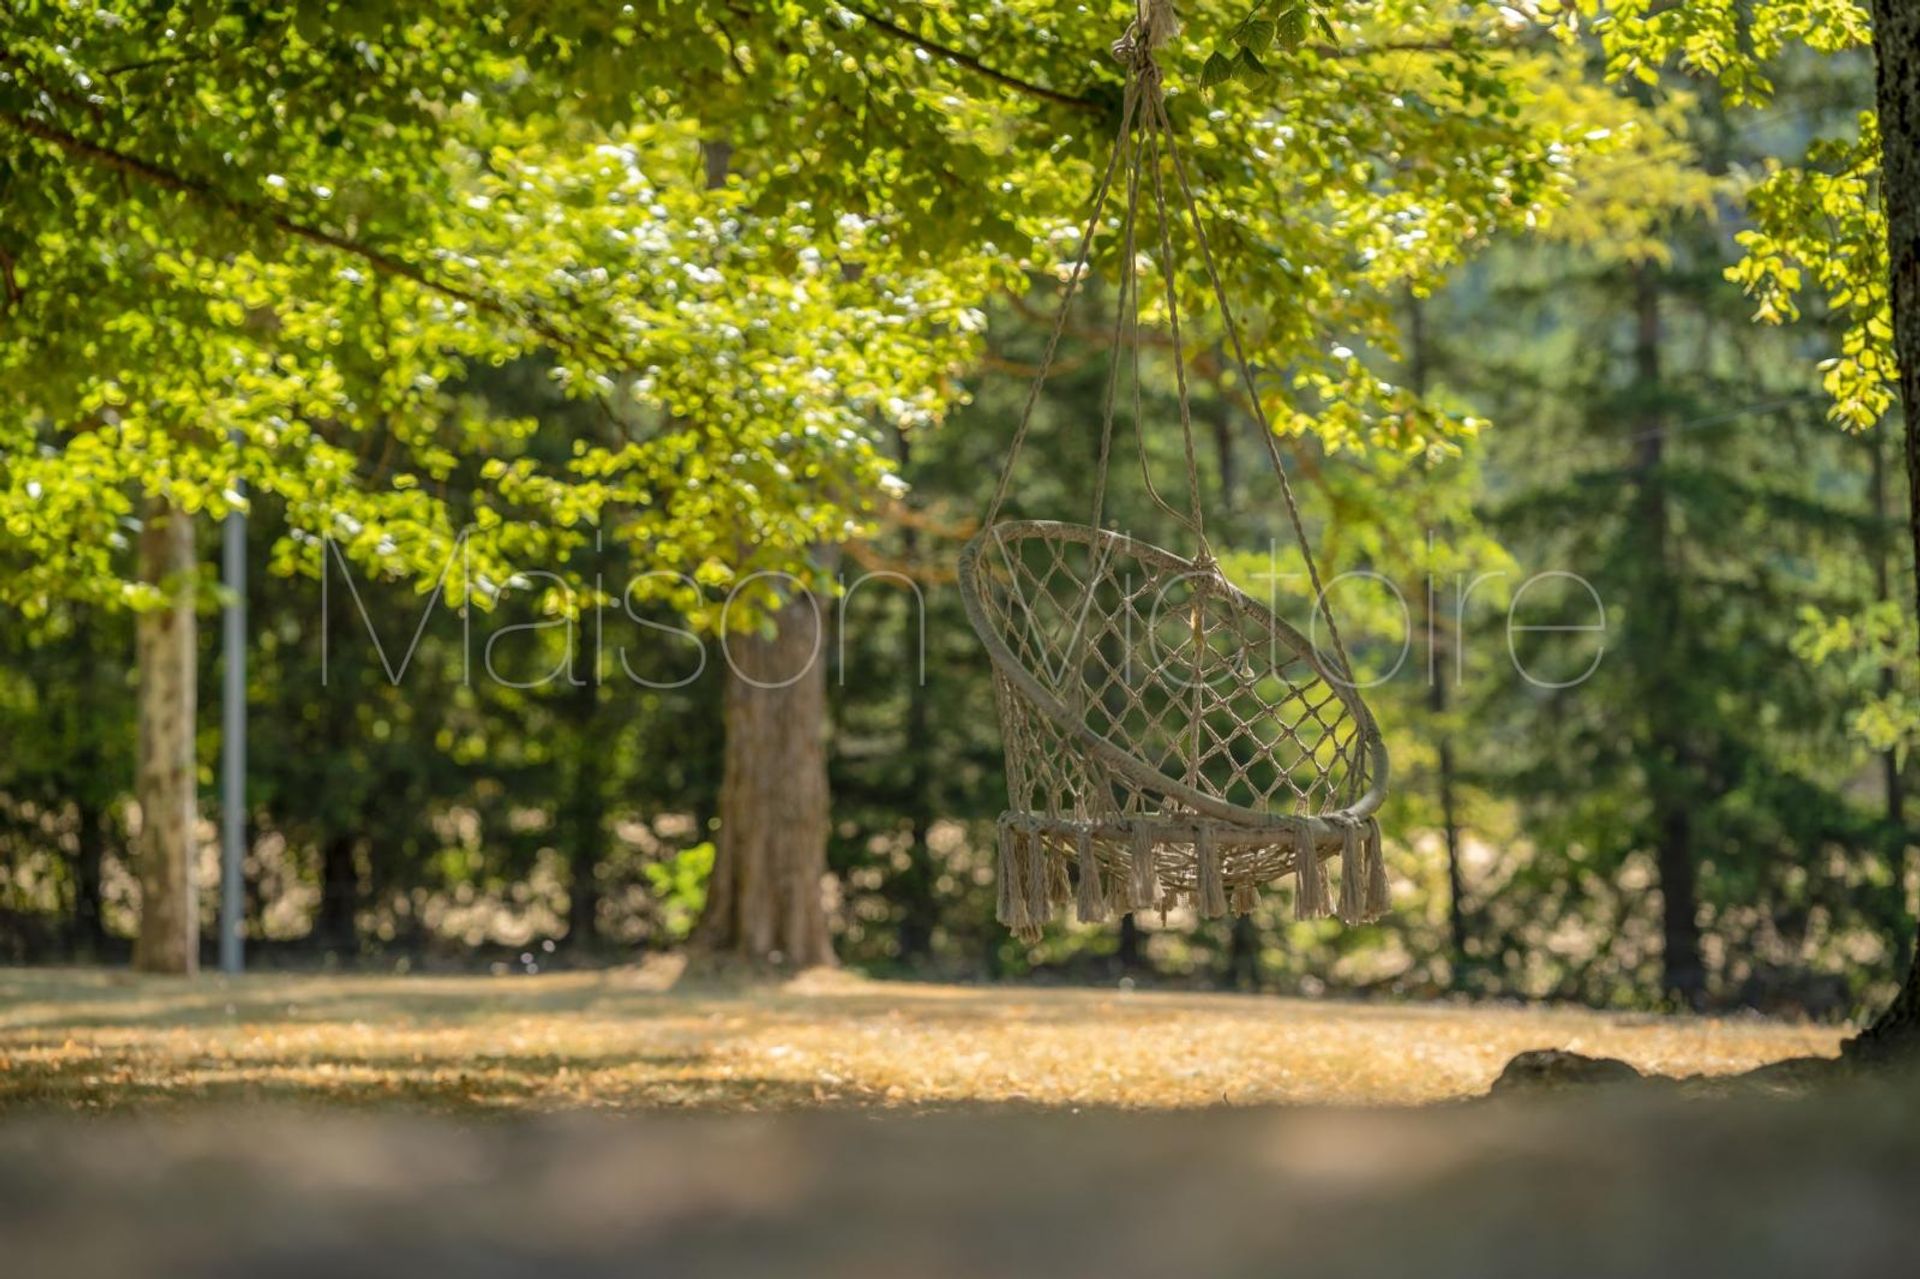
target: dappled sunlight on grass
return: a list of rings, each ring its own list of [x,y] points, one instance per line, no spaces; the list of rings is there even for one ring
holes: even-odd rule
[[[1835,1053],[1841,1030],[1750,1019],[1614,1016],[1577,1010],[1311,1001],[1227,995],[868,982],[841,974],[808,975],[781,985],[675,982],[673,972],[652,968],[511,977],[288,976],[204,977],[192,983],[99,972],[18,970],[0,974],[0,1107],[109,1108],[248,1099],[483,1113],[589,1107],[749,1110],[826,1106],[922,1108],[975,1104],[1149,1108],[1270,1104],[1406,1105],[1479,1095],[1514,1053],[1543,1046],[1624,1058],[1644,1070],[1672,1075],[1729,1074],[1788,1057]]]

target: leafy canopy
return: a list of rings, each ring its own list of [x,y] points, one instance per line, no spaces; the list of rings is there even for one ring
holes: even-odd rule
[[[216,517],[240,501],[238,483],[286,505],[282,568],[318,568],[317,538],[334,537],[362,562],[485,605],[527,565],[562,566],[601,537],[625,538],[648,562],[709,587],[758,569],[806,571],[810,546],[855,535],[890,482],[877,433],[935,423],[958,399],[985,297],[1070,260],[1119,101],[1119,71],[1104,52],[1131,6],[1032,0],[899,6],[830,3],[516,4],[493,0],[106,3],[86,8],[29,0],[0,17],[0,245],[6,319],[0,370],[0,595],[34,614],[70,597],[148,605],[157,585],[131,579],[127,539],[144,495]],[[1453,5],[1391,0],[1359,14],[1320,13],[1318,43],[1280,38],[1266,57],[1278,87],[1202,90],[1205,39],[1243,18],[1230,3],[1188,5],[1189,34],[1166,53],[1172,105],[1280,429],[1343,446],[1446,453],[1471,420],[1429,412],[1373,366],[1394,341],[1393,299],[1425,288],[1495,235],[1549,224],[1589,159],[1663,139],[1659,122],[1574,75],[1579,59],[1544,13],[1464,28]],[[600,404],[603,427],[543,448],[541,422],[499,418],[466,389],[471,369],[512,361],[541,361],[570,393]],[[711,621],[705,593],[664,574],[646,588]],[[1180,263],[1201,340],[1218,331],[1190,257]],[[714,186],[702,141],[731,147],[731,175]]]

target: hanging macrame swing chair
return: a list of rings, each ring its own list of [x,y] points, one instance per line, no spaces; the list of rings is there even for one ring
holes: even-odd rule
[[[1204,918],[1252,911],[1260,885],[1295,876],[1295,917],[1364,922],[1385,913],[1390,900],[1376,816],[1388,783],[1388,757],[1374,719],[1359,696],[1273,433],[1265,418],[1166,109],[1155,51],[1173,32],[1168,0],[1142,0],[1135,20],[1113,51],[1128,69],[1121,121],[1045,352],[984,522],[962,551],[957,574],[967,614],[991,657],[1012,804],[998,821],[998,920],[1028,939],[1070,901],[1081,921],[1189,903]],[[1168,190],[1177,194],[1259,425],[1333,650],[1330,660],[1303,634],[1225,579],[1208,546],[1199,490],[1171,250]],[[1092,523],[1001,518],[1011,478],[1116,179],[1125,193],[1112,350],[1104,394]],[[1188,509],[1177,511],[1155,489],[1143,439],[1138,448],[1147,493],[1194,541],[1191,555],[1176,554],[1102,526],[1122,352],[1129,352],[1135,436],[1140,437],[1138,244],[1142,186],[1155,209],[1157,264],[1185,447]],[[1338,900],[1330,889],[1326,862],[1341,861]]]

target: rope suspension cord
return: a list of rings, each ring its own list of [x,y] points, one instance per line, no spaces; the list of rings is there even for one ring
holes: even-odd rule
[[[1033,414],[1065,328],[1075,293],[1088,269],[1092,244],[1122,155],[1122,147],[1117,139],[1110,152],[1106,170],[1096,190],[1092,211],[1082,235],[1077,258],[1069,276],[1056,320],[1043,353],[1038,373],[1030,389],[985,518],[986,526],[995,523],[1008,492],[1016,463],[1031,427]],[[1131,131],[1140,99],[1139,85],[1130,80],[1125,94],[1119,136],[1123,140]]]
[[[1213,558],[1205,533],[1184,352],[1180,325],[1177,288],[1164,190],[1159,140],[1150,134],[1154,195],[1159,227],[1160,253],[1177,390],[1177,402],[1182,433],[1192,523],[1203,562],[1211,563]],[[1147,66],[1151,84],[1150,105],[1164,121],[1158,69],[1149,56]],[[1170,131],[1165,133],[1169,154],[1173,148]]]
[[[1000,920],[1030,939],[1054,911],[1070,904],[1084,923],[1120,913],[1189,903],[1206,918],[1252,910],[1260,886],[1292,875],[1297,919],[1336,914],[1352,924],[1379,917],[1391,905],[1376,815],[1387,793],[1389,761],[1379,728],[1360,697],[1291,482],[1262,402],[1168,110],[1156,52],[1175,32],[1171,0],[1136,0],[1134,19],[1112,50],[1127,70],[1121,115],[1041,360],[979,531],[961,552],[956,574],[969,620],[992,659],[1011,803],[997,823]],[[1207,542],[1173,231],[1184,215],[1190,225],[1315,593],[1314,613],[1327,616],[1333,656],[1226,578]],[[1123,193],[1110,365],[1103,380],[1091,525],[1001,515],[1044,383],[1052,370],[1073,301],[1093,268],[1092,238],[1102,230],[1116,183]],[[1164,296],[1187,484],[1185,511],[1168,502],[1156,484],[1144,432],[1141,287],[1150,270]],[[1123,360],[1130,368],[1135,441],[1146,495],[1198,545],[1186,554],[1164,550],[1104,526]],[[1325,860],[1341,865],[1339,903],[1330,896]],[[1140,226],[1143,188],[1158,222],[1153,230]]]
[[[1343,676],[1352,687],[1355,678],[1352,664],[1332,611],[1274,431],[1262,405],[1238,325],[1234,317],[1209,242],[1182,156],[1176,143],[1163,98],[1156,98],[1151,106],[1165,137],[1173,168],[1213,292],[1218,302],[1239,370],[1247,388],[1249,402],[1275,474],[1279,479],[1284,505],[1305,562],[1317,612],[1325,617]]]
[[[1091,525],[1102,528],[1115,414],[1115,403],[1122,365],[1117,357],[1111,360],[1102,403],[1102,422]],[[1116,352],[1123,349],[1122,342],[1138,350],[1137,286],[1132,269],[1124,269],[1120,275],[1120,294],[1116,304],[1112,348]],[[1136,223],[1139,183],[1139,167],[1137,161],[1128,165],[1128,190],[1124,226],[1122,263],[1130,266],[1136,255]],[[1139,381],[1136,364],[1134,375],[1135,418],[1138,422]],[[1131,151],[1133,146],[1130,132],[1123,132],[1119,142]],[[1131,330],[1127,326],[1129,297],[1135,298]]]
[[[1116,351],[1103,396],[1100,448],[1095,483],[1093,528],[1103,525],[1119,369],[1118,344],[1130,333],[1135,435],[1143,479],[1150,500],[1196,536],[1200,564],[1211,565],[1214,558],[1206,535],[1181,327],[1163,167],[1170,166],[1270,462],[1281,488],[1284,508],[1306,566],[1314,612],[1325,619],[1341,677],[1352,687],[1355,673],[1330,602],[1277,439],[1262,404],[1240,328],[1234,317],[1166,105],[1161,70],[1154,55],[1178,30],[1171,0],[1137,0],[1135,17],[1111,51],[1128,72],[1121,120],[1040,365],[1029,392],[984,520],[990,527],[999,517],[1043,387],[1051,371],[1075,295],[1090,269],[1092,244],[1117,172],[1125,165],[1127,187],[1118,301],[1114,333]],[[1166,501],[1153,481],[1141,419],[1138,287],[1134,279],[1138,196],[1142,166],[1150,168],[1159,235],[1161,271],[1176,378],[1189,510],[1183,514]],[[1136,123],[1144,123],[1145,142],[1133,140]],[[1126,326],[1131,301],[1132,326]]]

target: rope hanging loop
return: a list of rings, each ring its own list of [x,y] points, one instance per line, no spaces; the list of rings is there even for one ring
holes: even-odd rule
[[[1179,21],[1172,0],[1137,0],[1135,16],[1123,35],[1111,47],[1113,58],[1129,66],[1140,66],[1152,63],[1154,53],[1169,43],[1179,30]]]

